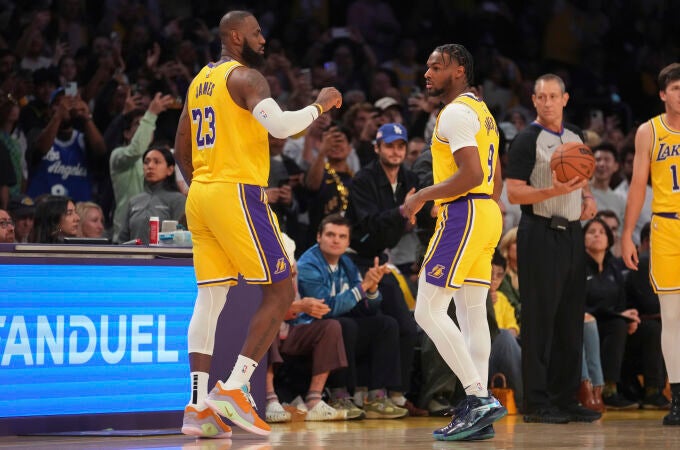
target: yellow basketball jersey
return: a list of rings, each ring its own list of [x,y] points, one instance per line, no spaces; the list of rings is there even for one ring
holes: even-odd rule
[[[231,97],[227,88],[227,80],[232,70],[242,65],[236,61],[220,61],[206,65],[193,80],[190,85],[187,94],[188,113],[191,121],[192,143],[193,182],[230,182],[266,186],[268,181],[269,169],[268,132],[253,116],[249,111],[238,106]]]
[[[492,195],[494,186],[493,176],[498,156],[499,140],[499,135],[496,123],[485,103],[471,94],[462,94],[451,103],[459,103],[469,106],[476,114],[480,123],[480,128],[475,137],[477,144],[481,166],[484,173],[484,178],[482,184],[472,189],[467,193],[487,194]],[[437,134],[441,111],[436,123],[431,145],[434,183],[438,183],[454,175],[458,171],[448,140]],[[437,204],[446,203],[466,194],[437,200]]]
[[[680,213],[680,131],[671,129],[664,121],[665,115],[654,116],[650,121],[653,130],[650,169],[653,192],[652,212],[665,212]]]

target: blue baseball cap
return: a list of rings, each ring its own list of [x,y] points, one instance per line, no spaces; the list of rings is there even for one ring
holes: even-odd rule
[[[50,106],[55,102],[58,97],[65,94],[65,90],[64,87],[58,87],[51,93],[49,103]]]
[[[378,131],[376,135],[376,142],[380,142],[391,143],[397,140],[404,140],[406,143],[408,140],[408,136],[406,128],[402,125],[397,123],[389,123],[381,126]]]

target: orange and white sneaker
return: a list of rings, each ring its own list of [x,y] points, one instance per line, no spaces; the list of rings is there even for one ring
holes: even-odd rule
[[[195,406],[191,405],[187,405],[184,410],[183,423],[181,430],[183,434],[199,437],[212,438],[218,439],[231,437],[232,433],[232,429],[222,421],[220,417],[208,407],[200,410]]]
[[[239,389],[227,390],[219,380],[204,402],[215,412],[231,421],[234,424],[247,431],[264,436],[269,435],[271,431],[271,427],[257,415],[255,403],[250,394],[246,385],[244,385]]]

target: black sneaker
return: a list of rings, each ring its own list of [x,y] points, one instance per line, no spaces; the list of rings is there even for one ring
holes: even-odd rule
[[[542,423],[561,424],[565,424],[569,422],[569,416],[565,412],[553,407],[542,407],[544,408],[539,408],[525,414],[523,417],[524,422],[531,423]]]
[[[656,392],[656,393],[645,397],[642,402],[641,409],[653,409],[662,410],[669,409],[670,403],[668,399],[660,392]]]
[[[618,392],[606,397],[603,396],[603,402],[608,409],[615,410],[620,410],[637,409],[640,405],[636,402],[629,400],[619,393]]]
[[[476,434],[482,434],[482,430],[496,421],[507,415],[507,411],[494,396],[484,397],[472,396],[468,395],[460,414],[453,418],[450,424],[433,432],[433,436],[436,440],[445,441],[465,440]],[[489,436],[475,439],[475,440],[486,439],[493,437],[488,429],[484,434],[489,434]]]
[[[674,394],[671,404],[670,409],[670,413],[666,415],[663,419],[663,425],[680,426],[680,396]]]
[[[568,417],[570,421],[577,422],[592,422],[601,418],[602,414],[599,412],[594,411],[586,408],[577,403],[574,403],[560,408]]]

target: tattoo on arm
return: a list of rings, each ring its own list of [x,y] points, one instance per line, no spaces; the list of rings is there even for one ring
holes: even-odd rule
[[[262,100],[271,97],[271,92],[268,83],[263,75],[259,72],[253,69],[248,69],[242,78],[243,82],[243,87],[242,92],[246,107],[251,112],[257,104]]]

